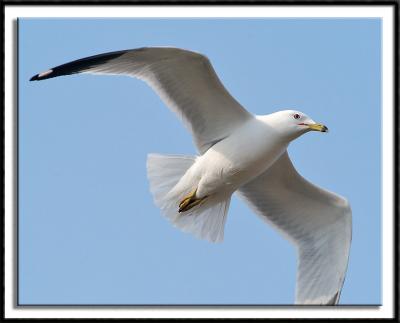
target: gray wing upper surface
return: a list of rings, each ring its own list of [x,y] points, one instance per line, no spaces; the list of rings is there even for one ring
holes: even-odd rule
[[[296,304],[337,304],[339,299],[347,268],[351,238],[351,213],[350,206],[344,198],[313,185],[296,172],[286,151],[276,163],[260,176],[240,188],[239,195],[246,200],[259,216],[276,228],[297,247],[298,255],[298,263],[296,293]]]
[[[51,69],[43,73],[35,75],[31,80],[41,80],[54,77],[79,73],[104,74],[117,74],[131,76],[141,79],[151,86],[171,110],[177,114],[183,121],[185,125],[191,132],[198,150],[203,153],[215,143],[230,135],[235,129],[252,116],[231,96],[220,81],[208,59],[203,55],[193,52],[176,48],[160,47],[150,47],[102,54],[77,60]]]

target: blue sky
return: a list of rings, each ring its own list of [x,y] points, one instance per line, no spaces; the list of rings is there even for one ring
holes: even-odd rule
[[[295,292],[296,262],[295,249],[277,232],[263,222],[237,197],[232,198],[222,245],[199,240],[172,227],[153,203],[146,175],[146,157],[149,152],[196,155],[190,134],[145,83],[128,77],[83,75],[57,78],[40,82],[29,82],[30,77],[49,68],[76,59],[105,52],[147,46],[174,46],[198,51],[208,56],[221,80],[233,96],[253,114],[265,114],[294,107],[330,128],[329,134],[308,133],[289,145],[289,153],[298,171],[311,182],[349,198],[353,213],[353,234],[349,265],[340,304],[379,304],[381,300],[381,200],[380,196],[381,164],[380,19],[158,19],[20,19],[19,28],[19,303],[24,304],[293,304]]]

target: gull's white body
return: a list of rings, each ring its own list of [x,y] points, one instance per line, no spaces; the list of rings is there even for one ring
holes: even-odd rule
[[[30,80],[39,80],[76,73],[117,74],[132,76],[143,80],[153,88],[171,110],[179,116],[192,134],[199,153],[198,157],[182,156],[169,156],[150,154],[147,162],[148,176],[154,200],[164,214],[175,226],[200,238],[215,242],[222,241],[225,221],[231,196],[235,191],[247,202],[261,218],[276,228],[297,248],[299,257],[296,292],[296,304],[337,304],[347,268],[351,237],[351,211],[347,200],[338,195],[313,185],[296,172],[288,156],[287,148],[291,141],[312,129],[316,130],[317,124],[299,111],[287,110],[263,116],[254,116],[243,108],[228,92],[219,80],[207,58],[201,54],[176,48],[158,48],[154,47],[108,53],[85,58],[62,65],[35,76]],[[178,212],[179,202],[195,190],[195,197],[202,202],[183,212]]]
[[[226,196],[231,194],[244,184],[262,173],[267,169],[284,153],[289,142],[287,139],[274,129],[273,122],[268,123],[261,117],[256,117],[246,122],[227,138],[217,143],[213,146],[203,155],[197,158],[195,163],[182,178],[178,185],[187,186],[187,182],[189,187],[182,188],[182,192],[197,186],[197,196],[200,198],[206,196],[217,195]],[[272,140],[260,140],[260,138],[269,138]]]

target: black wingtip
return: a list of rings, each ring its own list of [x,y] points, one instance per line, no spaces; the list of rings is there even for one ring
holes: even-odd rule
[[[33,76],[30,80],[31,81],[37,81],[45,79],[54,77],[53,69],[51,69],[46,71]]]
[[[34,77],[31,77],[29,81],[35,81],[39,80],[39,74],[36,75],[32,76]]]
[[[65,75],[69,75],[79,73],[85,70],[88,70],[92,67],[100,65],[105,63],[112,59],[116,58],[120,56],[129,51],[130,50],[124,50],[102,54],[92,56],[80,59],[58,66],[36,75],[31,78],[30,81],[38,81]]]

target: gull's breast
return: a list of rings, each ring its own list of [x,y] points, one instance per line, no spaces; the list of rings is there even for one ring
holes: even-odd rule
[[[204,196],[214,194],[230,194],[242,185],[256,177],[270,167],[286,149],[287,144],[280,140],[279,136],[273,129],[263,122],[254,118],[248,122],[228,137],[210,148],[204,155],[200,157],[201,169],[201,179],[198,186],[198,196]]]

